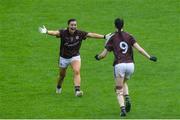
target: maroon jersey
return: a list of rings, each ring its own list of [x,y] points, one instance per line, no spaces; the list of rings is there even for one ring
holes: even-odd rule
[[[114,60],[114,64],[112,65],[115,65],[119,63],[129,63],[134,62],[133,55],[133,49],[132,47],[133,45],[136,41],[131,35],[125,32],[120,32],[122,33],[116,32],[114,34],[107,43],[105,47],[108,51],[113,51],[115,59]]]
[[[60,48],[60,53],[59,53],[61,57],[66,58],[72,58],[74,56],[80,55],[79,51],[81,46],[82,40],[85,40],[87,35],[87,32],[82,31],[78,30],[75,31],[74,34],[70,34],[68,29],[64,29],[66,30],[59,30],[60,32],[60,37],[61,41]]]

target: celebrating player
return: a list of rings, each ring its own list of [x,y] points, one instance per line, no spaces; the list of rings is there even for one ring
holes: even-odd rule
[[[96,60],[98,60],[102,59],[107,55],[108,51],[113,51],[114,55],[114,65],[113,63],[114,69],[114,75],[116,83],[116,88],[115,86],[118,101],[121,108],[121,112],[120,115],[122,116],[126,116],[126,113],[130,111],[131,107],[130,99],[128,89],[127,81],[133,73],[134,71],[134,66],[133,51],[133,47],[137,49],[140,53],[150,60],[156,62],[157,60],[157,58],[153,56],[150,56],[136,41],[129,33],[123,31],[123,27],[124,23],[123,19],[117,18],[114,23],[117,30],[118,31],[111,34],[109,34],[109,37],[105,46],[105,48],[100,54],[95,56]]]
[[[72,68],[74,73],[74,77],[75,95],[78,96],[78,97],[83,95],[83,91],[80,90],[80,86],[81,80],[80,74],[81,62],[80,53],[79,51],[81,46],[82,40],[84,40],[88,37],[101,39],[104,38],[104,35],[82,31],[77,29],[77,23],[76,19],[69,19],[68,21],[68,25],[67,29],[55,30],[47,30],[45,26],[41,27],[39,27],[39,31],[44,34],[46,34],[58,37],[61,39],[60,50],[59,57],[60,55],[59,62],[59,68],[60,66],[59,72],[59,76],[57,84],[56,93],[60,94],[62,90],[62,84],[66,74],[66,73],[67,68],[70,64]]]

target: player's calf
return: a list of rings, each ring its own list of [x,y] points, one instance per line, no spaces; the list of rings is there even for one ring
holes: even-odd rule
[[[125,115],[126,117],[126,111],[124,101],[123,91],[123,87],[121,86],[116,86],[116,91],[117,97],[121,110],[120,116],[124,117]]]
[[[126,112],[130,112],[131,108],[130,96],[129,95],[125,95],[124,98],[125,98],[125,102]]]

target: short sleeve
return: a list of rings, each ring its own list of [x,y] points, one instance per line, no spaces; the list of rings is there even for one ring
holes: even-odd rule
[[[62,35],[60,35],[64,33],[62,32],[65,30],[60,29],[59,31],[59,35],[55,36],[58,38],[61,38]]]
[[[82,31],[80,31],[80,32],[81,37],[84,41],[87,37],[88,32]]]
[[[111,39],[106,43],[105,47],[108,51],[112,51],[113,49],[113,40]]]
[[[132,46],[135,44],[133,43],[137,43],[136,42],[135,38],[131,35],[130,35],[129,39]]]
[[[64,31],[65,30],[61,29],[59,31],[59,37],[62,37],[64,32]]]

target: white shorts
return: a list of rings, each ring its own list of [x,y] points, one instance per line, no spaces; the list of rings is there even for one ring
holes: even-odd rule
[[[118,77],[124,77],[126,79],[130,79],[130,76],[133,74],[134,70],[134,63],[121,63],[114,66],[114,74],[115,78]]]
[[[59,67],[63,68],[67,68],[70,63],[71,65],[72,61],[76,60],[81,61],[80,54],[79,56],[75,56],[71,58],[67,59],[62,57],[60,57],[59,63]]]

